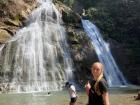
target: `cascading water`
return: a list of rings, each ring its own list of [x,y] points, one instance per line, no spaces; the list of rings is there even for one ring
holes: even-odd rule
[[[23,92],[44,91],[51,91],[58,90],[62,89],[63,83],[64,82],[72,78],[72,71],[73,73],[72,62],[70,56],[68,52],[68,45],[66,41],[65,33],[65,29],[63,28],[61,19],[61,15],[58,11],[54,5],[51,0],[40,0],[40,4],[41,4],[37,9],[32,12],[30,17],[29,20],[29,24],[28,26],[24,28],[19,30],[13,38],[7,43],[5,48],[3,52],[3,57],[1,57],[1,63],[3,64],[1,72],[3,72],[2,74],[3,78],[1,81],[4,83],[8,83],[9,87],[17,92]]]
[[[82,22],[84,29],[91,40],[94,47],[97,55],[100,62],[104,64],[104,69],[105,67],[104,73],[108,83],[110,87],[115,86],[117,86],[126,85],[127,83],[122,73],[122,71],[121,73],[110,51],[108,43],[105,42],[102,37],[97,27],[92,23],[88,20],[82,20]]]

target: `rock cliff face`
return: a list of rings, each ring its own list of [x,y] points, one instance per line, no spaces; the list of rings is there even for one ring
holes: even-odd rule
[[[79,83],[84,80],[89,79],[87,78],[91,77],[90,68],[91,64],[95,61],[98,61],[97,57],[89,39],[84,31],[83,27],[82,26],[80,13],[76,12],[67,6],[58,1],[56,1],[55,4],[58,8],[59,10],[62,14],[62,18],[64,23],[63,25],[65,26],[67,34],[67,40],[69,44],[71,56],[73,60],[75,69],[76,69],[74,74],[75,74],[76,79]]]
[[[1,0],[0,3],[0,43],[5,43],[10,37],[14,35],[14,34],[17,30],[18,29],[23,26],[28,17],[28,16],[32,10],[36,7],[37,4],[35,0]]]
[[[136,63],[135,65],[131,63],[136,59],[134,59],[130,56],[132,52],[131,49],[129,49],[125,47],[127,45],[120,43],[119,43],[116,41],[112,39],[110,39],[108,40],[111,46],[111,50],[117,63],[122,71],[123,71],[124,75],[126,78],[130,83],[140,85],[140,74],[139,69],[137,64]]]

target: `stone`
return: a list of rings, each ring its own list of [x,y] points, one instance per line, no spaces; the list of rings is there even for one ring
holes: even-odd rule
[[[11,36],[6,30],[0,29],[0,43],[6,43],[11,37]]]
[[[16,20],[18,21],[15,20],[7,19],[3,22],[8,25],[15,26],[19,27],[21,25],[20,21]]]
[[[139,90],[138,94],[135,99],[138,100],[140,100],[140,92]]]

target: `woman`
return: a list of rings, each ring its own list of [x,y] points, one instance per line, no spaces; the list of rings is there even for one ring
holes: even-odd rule
[[[108,89],[107,82],[106,82],[104,78],[103,80],[103,65],[99,62],[95,62],[92,66],[92,70],[91,70],[93,78],[92,82],[90,84],[89,81],[86,85],[86,91],[88,95],[88,105],[109,105],[109,98]]]

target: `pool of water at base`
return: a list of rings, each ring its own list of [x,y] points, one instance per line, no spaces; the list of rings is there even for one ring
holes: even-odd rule
[[[66,102],[64,103],[68,103],[69,96],[68,95],[66,91],[62,91],[60,92],[52,92],[48,94],[48,92],[32,93],[12,93],[4,94],[0,94],[0,105],[64,105],[60,103],[64,102],[65,99]]]
[[[46,92],[29,93],[16,93],[0,94],[0,105],[68,105],[69,103],[69,96],[67,91],[65,89],[64,91],[60,91],[48,92],[50,93]],[[109,93],[111,94],[111,98],[113,97],[120,96],[124,97],[125,95],[123,94],[129,94],[127,95],[131,94],[131,96],[136,95],[136,94],[140,89],[140,87],[134,86],[130,86],[126,87],[115,87],[109,88]],[[84,89],[79,91],[78,92],[78,98],[77,105],[86,105],[87,101],[87,96]],[[114,101],[114,99],[116,100],[115,98],[113,99],[110,99]],[[124,95],[119,95],[122,94]]]

